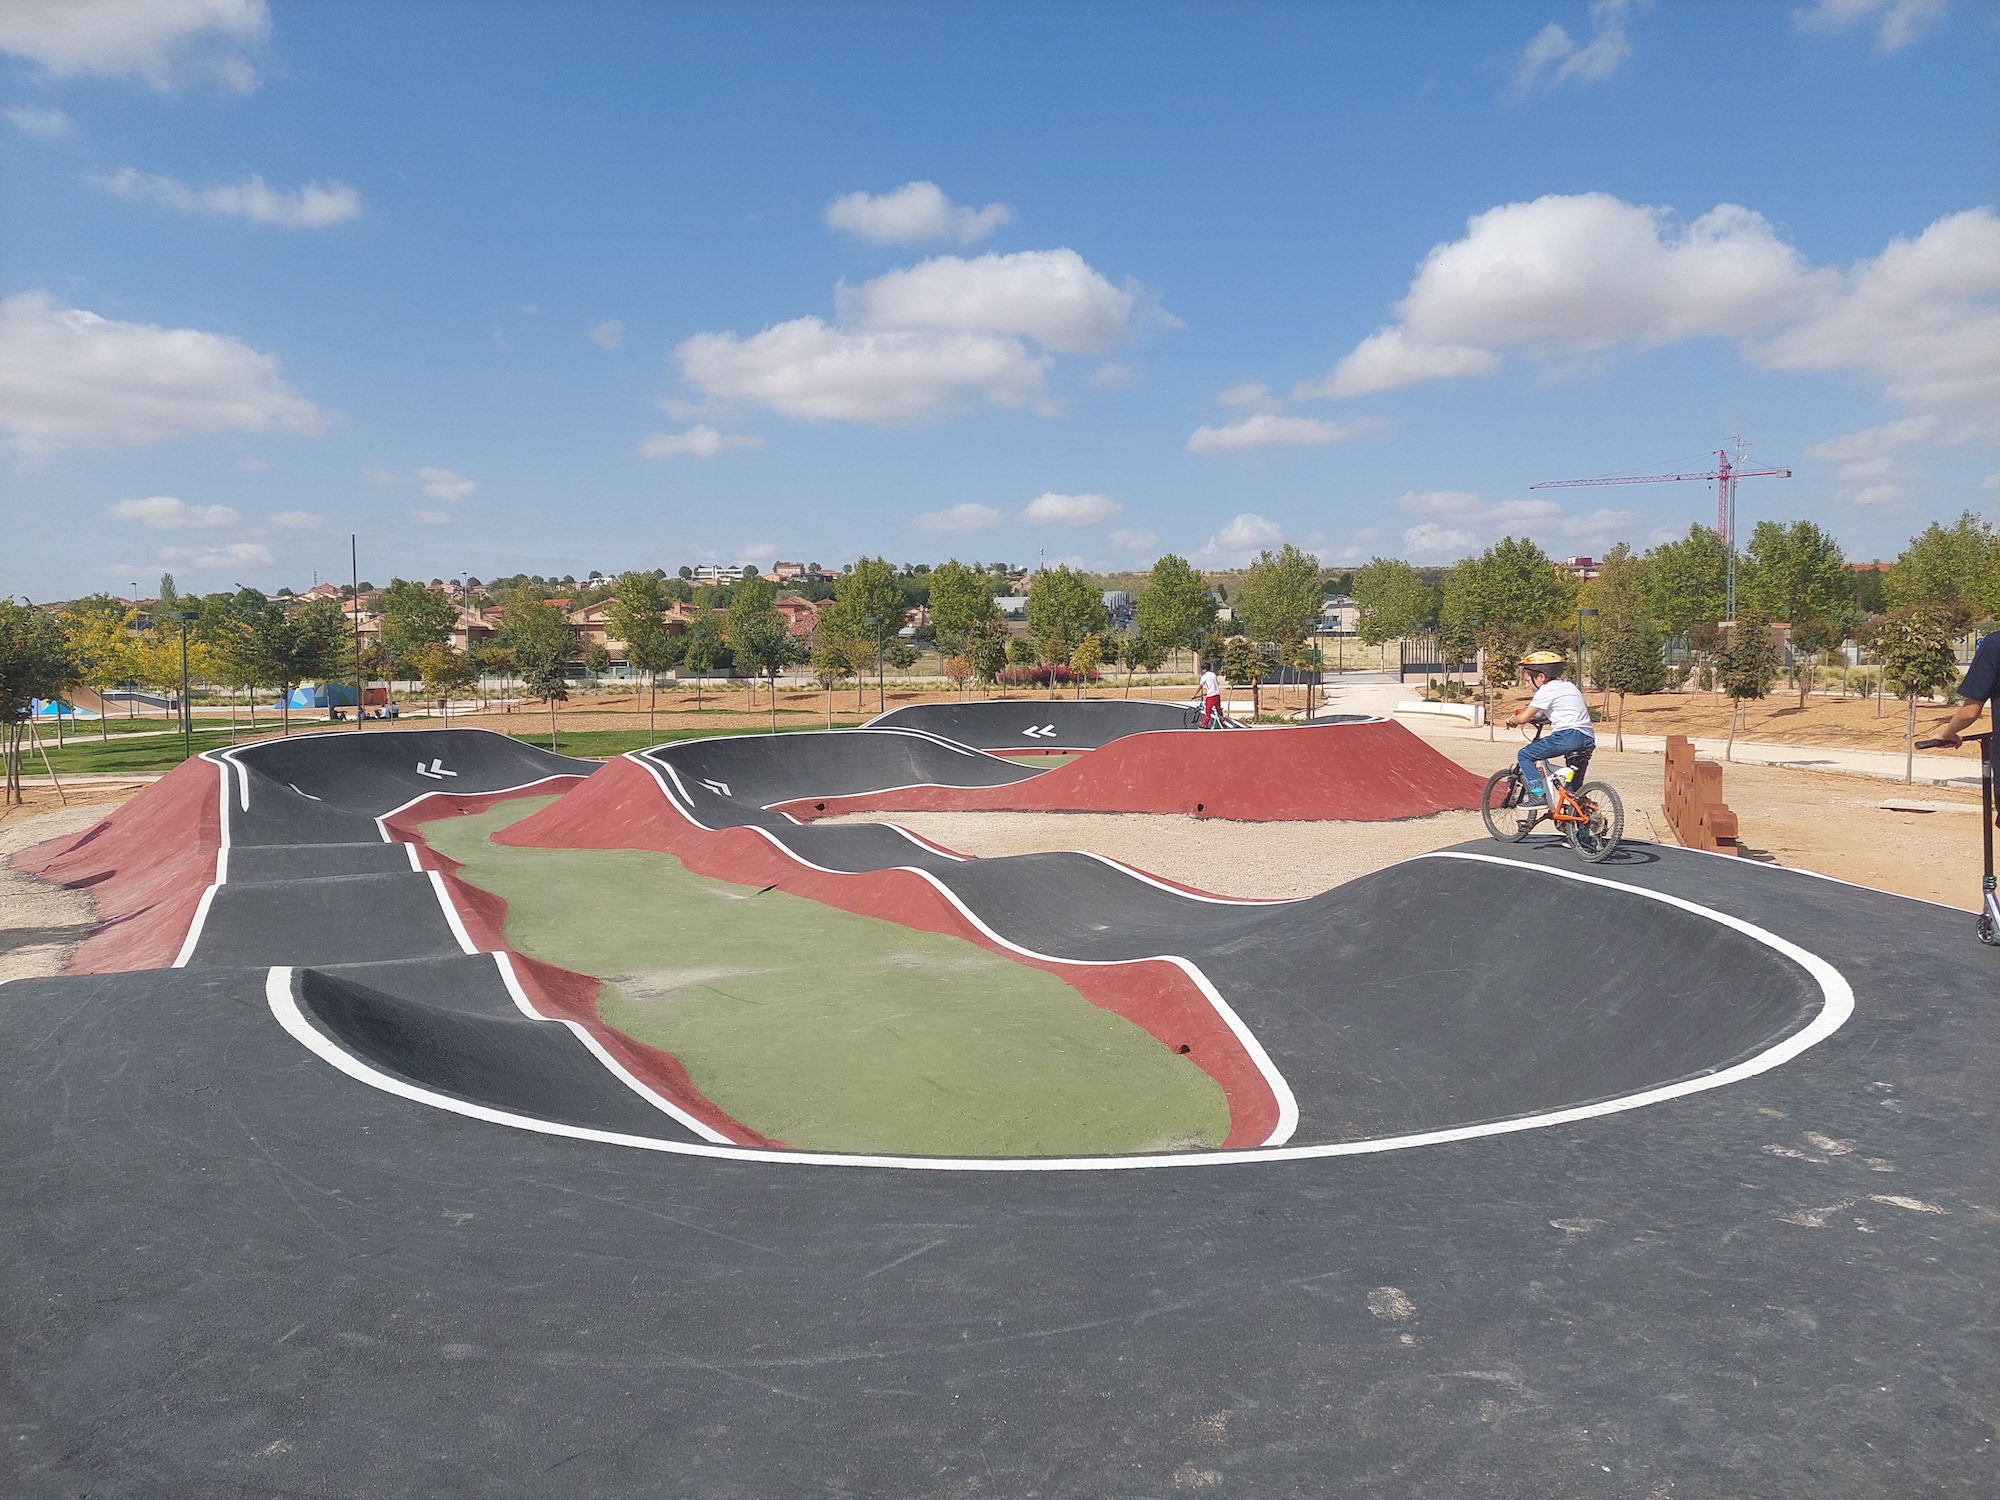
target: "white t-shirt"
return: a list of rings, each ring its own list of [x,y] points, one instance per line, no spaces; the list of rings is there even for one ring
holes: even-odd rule
[[[1584,696],[1575,684],[1565,679],[1554,679],[1544,683],[1531,698],[1531,708],[1543,711],[1548,717],[1550,731],[1576,729],[1594,737],[1594,731]]]
[[[1219,697],[1221,689],[1218,677],[1211,669],[1202,673],[1200,680],[1200,690],[1204,698]]]

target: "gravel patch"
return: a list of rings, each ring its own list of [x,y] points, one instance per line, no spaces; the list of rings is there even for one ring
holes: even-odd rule
[[[97,926],[95,904],[87,893],[52,884],[13,868],[11,857],[17,852],[47,840],[87,829],[110,810],[100,801],[0,822],[0,983],[19,978],[42,977],[60,973],[74,949]]]
[[[1084,849],[1165,878],[1217,894],[1272,899],[1313,895],[1415,855],[1486,836],[1477,812],[1450,812],[1404,821],[1255,823],[1199,818],[1181,814],[1135,814],[972,812],[901,812],[891,815],[851,814],[816,821],[827,823],[887,822],[900,825],[955,852],[983,857]]]

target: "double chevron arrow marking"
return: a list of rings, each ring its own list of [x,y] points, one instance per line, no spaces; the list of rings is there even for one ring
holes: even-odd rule
[[[416,770],[418,775],[431,779],[443,779],[449,777],[456,777],[459,773],[442,767],[441,758],[434,757],[428,769],[420,759],[416,764]]]
[[[1056,730],[1053,724],[1038,726],[1032,726],[1022,731],[1024,737],[1037,738],[1047,738],[1055,736]]]

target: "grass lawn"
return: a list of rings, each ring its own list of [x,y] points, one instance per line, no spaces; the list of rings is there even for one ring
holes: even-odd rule
[[[1129,1021],[1092,1005],[1055,975],[1011,961],[965,941],[836,910],[804,898],[695,876],[670,855],[634,850],[540,850],[493,845],[488,836],[554,799],[515,799],[478,815],[435,819],[423,829],[432,846],[463,864],[462,877],[508,901],[507,938],[520,951],[605,981],[598,1008],[607,1024],[681,1059],[696,1086],[728,1113],[768,1136],[801,1149],[981,1156],[1115,1153],[1218,1145],[1228,1131],[1227,1104],[1215,1080]]]

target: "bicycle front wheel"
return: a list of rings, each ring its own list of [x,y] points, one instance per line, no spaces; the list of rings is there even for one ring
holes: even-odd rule
[[[1518,767],[1507,767],[1488,777],[1482,792],[1481,809],[1482,819],[1491,838],[1506,842],[1519,842],[1526,837],[1534,822],[1533,815],[1522,810],[1524,790]]]
[[[1591,783],[1576,792],[1576,799],[1589,816],[1586,823],[1565,822],[1562,826],[1566,837],[1580,858],[1589,863],[1601,862],[1615,852],[1622,838],[1624,817],[1621,800],[1615,789],[1606,783]]]

